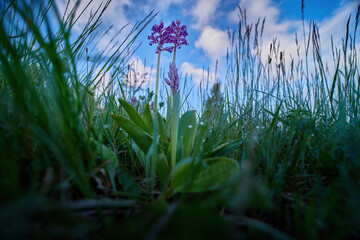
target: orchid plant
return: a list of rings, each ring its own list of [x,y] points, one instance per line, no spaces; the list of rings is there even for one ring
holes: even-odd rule
[[[168,51],[170,54],[173,50],[174,49],[171,47],[164,47],[164,44],[168,44],[171,40],[171,36],[170,38],[171,33],[169,28],[168,27],[164,27],[164,24],[162,20],[159,25],[155,24],[152,28],[152,32],[150,36],[147,37],[150,41],[149,45],[152,46],[153,44],[157,44],[156,51],[154,52],[158,54],[157,61],[156,83],[155,91],[154,108],[154,113],[157,109],[158,92],[159,78],[160,57],[162,51]]]
[[[174,20],[171,24],[168,28],[169,28],[169,32],[171,33],[170,38],[170,42],[174,44],[173,48],[174,52],[173,57],[173,62],[175,63],[176,54],[176,50],[181,48],[182,45],[188,45],[186,38],[187,34],[188,36],[187,30],[187,26],[185,25],[181,26],[181,22],[180,20],[176,20],[176,23]]]
[[[220,146],[216,146],[204,156],[203,149],[208,130],[207,126],[203,122],[197,123],[195,110],[186,111],[180,118],[180,98],[178,69],[175,64],[176,50],[188,44],[186,40],[187,30],[185,25],[181,26],[181,20],[172,21],[170,26],[165,27],[162,21],[152,27],[152,33],[148,38],[151,45],[156,44],[157,62],[157,68],[155,97],[152,107],[147,103],[145,110],[141,116],[134,108],[136,99],[132,99],[130,103],[122,99],[119,99],[121,105],[127,114],[128,118],[113,114],[112,117],[121,128],[127,132],[134,142],[133,148],[146,170],[146,175],[152,179],[155,175],[159,175],[162,188],[170,186],[169,191],[175,193],[187,191],[192,192],[199,192],[218,189],[226,183],[236,174],[238,167],[238,162],[225,156],[243,143],[239,141],[229,142]],[[157,103],[160,57],[162,51],[173,52],[173,60],[169,65],[168,78],[163,79],[170,88],[170,94],[168,100],[167,117],[163,118],[157,110]],[[154,181],[151,186],[154,187]]]

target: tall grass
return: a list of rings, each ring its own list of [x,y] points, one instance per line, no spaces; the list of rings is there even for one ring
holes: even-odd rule
[[[171,183],[164,181],[164,175],[155,168],[153,162],[165,158],[158,147],[171,145],[161,140],[161,114],[154,119],[148,113],[153,93],[130,87],[131,71],[128,62],[136,48],[135,41],[140,33],[155,16],[152,12],[132,28],[124,41],[118,44],[111,41],[106,49],[96,53],[97,43],[93,44],[99,31],[101,18],[109,6],[110,0],[97,9],[79,35],[72,35],[74,26],[85,9],[66,7],[66,12],[61,16],[54,2],[5,1],[1,7],[0,42],[0,203],[0,237],[5,238],[43,237],[52,238],[105,238],[113,236],[156,239],[217,237],[222,238],[278,238],[282,239],[355,238],[360,237],[360,181],[358,173],[360,166],[359,96],[360,78],[357,60],[356,36],[360,17],[360,5],[352,27],[349,19],[341,48],[332,45],[334,70],[328,70],[325,63],[331,60],[322,58],[319,32],[315,22],[306,29],[303,17],[303,43],[296,35],[297,57],[287,60],[276,39],[271,43],[269,54],[261,48],[262,36],[266,23],[264,18],[253,24],[247,22],[246,11],[239,7],[239,27],[236,32],[228,31],[232,48],[228,54],[227,74],[223,77],[224,93],[220,93],[220,84],[215,84],[208,98],[208,84],[202,84],[198,95],[203,98],[195,120],[194,143],[188,155],[198,160],[213,156],[226,156],[237,161],[239,169],[229,183],[214,191],[190,192],[191,178],[183,177],[186,192],[171,193]],[[113,120],[114,114],[125,120],[135,119],[124,101],[128,101],[137,93],[144,94],[133,109],[149,123],[152,155],[140,152],[130,135]],[[181,114],[192,107],[189,101],[192,87],[187,76],[183,76]],[[91,1],[86,8],[93,6]]]
[[[93,40],[98,31],[99,22],[110,2],[107,2],[96,10],[81,33],[74,38],[71,34],[72,28],[85,9],[81,9],[80,14],[75,17],[78,3],[61,17],[53,1],[47,2],[4,1],[2,8],[0,32],[1,48],[1,133],[1,158],[3,167],[1,171],[1,199],[15,198],[29,191],[66,199],[95,196],[90,180],[96,168],[107,163],[97,160],[98,152],[94,151],[99,144],[99,131],[103,132],[104,126],[101,122],[106,116],[106,112],[114,110],[117,106],[110,106],[104,111],[100,103],[106,100],[99,87],[101,76],[111,72],[113,81],[118,78],[133,50],[133,44],[140,31],[151,21],[152,13],[133,27],[123,43],[111,46],[113,51],[106,55],[102,52],[92,55],[89,42]],[[32,9],[33,5],[37,6],[37,12]],[[89,59],[94,61],[89,64]],[[90,7],[91,1],[86,7]]]
[[[227,87],[230,98],[224,105],[229,112],[228,122],[236,121],[233,138],[242,137],[247,142],[256,137],[253,153],[247,158],[251,163],[253,171],[261,177],[268,188],[273,210],[260,217],[266,222],[286,232],[290,232],[298,238],[321,238],[325,237],[340,238],[351,235],[359,237],[359,232],[349,230],[358,229],[360,210],[354,203],[359,198],[359,179],[356,173],[359,166],[359,152],[355,149],[359,142],[359,82],[360,78],[357,62],[356,34],[358,30],[360,5],[354,18],[354,25],[350,27],[350,16],[347,22],[346,31],[341,48],[332,45],[334,72],[329,71],[325,64],[332,59],[322,59],[319,32],[315,22],[311,24],[306,35],[304,26],[304,46],[300,46],[296,36],[296,43],[298,47],[298,60],[290,59],[290,63],[285,63],[285,55],[275,40],[270,44],[270,52],[265,62],[259,47],[265,19],[259,21],[254,25],[246,22],[246,11],[239,8],[240,16],[238,32],[229,34],[235,53],[229,56]],[[262,227],[256,223],[252,228]],[[304,55],[300,54],[300,50],[305,51]],[[299,57],[305,55],[305,60]],[[253,215],[258,219],[260,215]]]

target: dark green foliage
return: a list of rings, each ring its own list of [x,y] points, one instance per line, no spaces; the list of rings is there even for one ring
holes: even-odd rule
[[[162,200],[154,202],[140,213],[132,217],[123,224],[119,233],[122,236],[126,239],[209,239],[235,239],[237,238],[235,229],[224,220],[214,209],[210,208],[203,204],[188,204],[176,202],[169,204]]]

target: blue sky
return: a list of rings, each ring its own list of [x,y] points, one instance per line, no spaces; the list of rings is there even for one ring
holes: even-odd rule
[[[150,72],[151,67],[156,68],[156,61],[155,46],[149,46],[147,37],[151,32],[151,26],[163,20],[166,25],[177,19],[181,20],[183,24],[188,26],[188,46],[184,46],[177,54],[176,63],[182,74],[192,75],[193,83],[198,83],[202,80],[203,68],[209,69],[211,81],[215,81],[214,73],[216,60],[218,63],[217,78],[222,79],[226,68],[226,51],[229,46],[226,29],[236,30],[238,21],[238,14],[237,5],[247,10],[248,22],[256,22],[259,17],[266,17],[265,28],[263,38],[263,56],[266,56],[270,44],[275,36],[280,42],[280,49],[286,51],[286,57],[294,56],[296,51],[295,40],[295,33],[298,33],[300,43],[302,43],[301,0],[194,0],[190,1],[186,0],[113,0],[103,19],[104,27],[114,24],[113,33],[127,23],[131,25],[141,20],[153,9],[160,12],[154,20],[139,37],[138,43],[143,42],[132,60],[134,68],[140,72]],[[346,22],[350,14],[354,17],[359,0],[305,0],[305,19],[307,26],[311,20],[315,20],[319,28],[321,38],[324,59],[331,59],[330,44],[330,38],[333,34],[335,44],[340,46],[342,38],[345,34]],[[161,68],[167,69],[173,54],[163,53],[161,60]],[[110,37],[103,39],[103,45],[99,44],[99,48],[106,45]],[[64,6],[65,0],[57,0],[58,5]],[[93,6],[94,10],[101,1],[95,0]],[[152,76],[150,86],[154,85]],[[151,74],[155,74],[153,69]],[[146,66],[143,65],[146,60]]]

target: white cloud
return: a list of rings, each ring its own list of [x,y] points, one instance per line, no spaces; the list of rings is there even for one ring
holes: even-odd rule
[[[334,45],[337,49],[341,49],[342,49],[342,39],[345,39],[346,31],[346,25],[351,13],[351,20],[349,26],[349,33],[353,38],[354,28],[354,21],[357,7],[360,2],[352,1],[346,3],[342,2],[338,8],[333,13],[331,18],[327,18],[318,23],[321,45],[321,54],[323,62],[326,62],[331,74],[335,72],[335,65],[332,54],[331,37],[333,38]],[[344,68],[343,54],[342,50],[341,51],[341,55],[340,68]],[[359,46],[360,40],[358,36],[357,37],[356,45]],[[360,55],[357,55],[357,62],[360,62]]]
[[[270,0],[241,0],[238,4],[243,10],[246,9],[248,22],[250,23],[255,22],[257,21],[260,16],[261,18],[265,16],[271,21],[276,20],[278,17],[280,10],[273,6],[272,5]],[[238,8],[235,8],[228,16],[228,20],[229,18],[230,22],[237,23],[239,19],[239,13]]]
[[[295,36],[295,32],[297,32],[299,38],[299,34],[302,33],[302,26],[301,21],[297,21],[291,20],[280,21],[279,17],[280,15],[280,10],[275,6],[271,0],[240,0],[238,5],[240,6],[242,10],[246,10],[246,16],[248,25],[255,24],[260,17],[260,26],[264,17],[266,18],[264,30],[262,38],[262,50],[263,52],[262,57],[264,61],[267,57],[268,52],[269,54],[269,46],[273,41],[275,37],[278,44],[280,41],[280,51],[285,50],[285,58],[289,59],[290,55],[295,56],[296,54]],[[239,20],[239,11],[237,7],[229,15],[228,20],[233,23],[237,23]],[[259,32],[261,27],[259,26]]]
[[[301,26],[301,21],[280,21],[279,18],[280,14],[280,10],[275,6],[271,0],[240,0],[238,5],[243,9],[241,10],[246,10],[246,14],[247,22],[251,24],[257,22],[259,18],[261,19],[266,17],[265,31],[268,30],[268,33],[274,36],[282,33],[286,33],[293,29]],[[237,7],[228,15],[228,20],[233,23],[237,23],[239,20],[239,11]]]
[[[322,47],[323,50],[330,50],[331,48],[331,35],[333,36],[334,44],[339,47],[340,47],[342,39],[345,37],[346,31],[346,24],[350,14],[352,14],[351,19],[354,20],[355,16],[355,9],[357,9],[357,5],[356,1],[352,1],[345,5],[341,4],[339,8],[335,10],[331,18],[327,18],[318,23],[318,24]],[[353,26],[354,21],[351,21],[349,28],[350,34],[353,34]],[[329,51],[329,57],[331,56]]]
[[[126,18],[125,9],[126,6],[132,6],[133,3],[129,0],[116,0],[118,1],[113,1],[109,4],[101,18],[101,26],[96,30],[100,32],[98,32],[96,37],[93,42],[100,40],[97,49],[102,52],[109,44],[112,39],[112,43],[110,47],[117,42],[122,42],[128,34],[131,28],[132,27],[128,27],[122,30],[121,34],[117,34],[117,32],[131,22]],[[105,0],[93,0],[87,8],[86,7],[89,2],[87,1],[81,1],[75,13],[75,19],[82,13],[73,28],[75,34],[81,33],[85,27],[90,17],[98,10],[97,17],[101,12],[105,5]],[[68,3],[64,0],[56,0],[57,8],[62,16],[65,12],[66,6]],[[75,5],[76,1],[70,1],[66,14],[67,17],[68,15]],[[107,29],[112,25],[113,26],[111,29]],[[87,9],[83,13],[82,12],[85,8]],[[114,35],[116,37],[113,39]]]
[[[209,71],[202,68],[196,68],[191,64],[188,62],[184,62],[181,66],[181,71],[183,74],[187,74],[190,76],[192,76],[192,78],[195,84],[198,85],[202,84],[203,85],[207,83],[208,80],[211,84],[215,82],[215,78],[214,74],[209,72]]]
[[[130,70],[128,76],[129,80],[128,85],[136,86],[137,87],[141,85],[144,86],[153,82],[155,82],[155,80],[154,75],[153,77],[154,72],[152,68],[145,65],[142,60],[137,57],[133,57],[129,62],[130,66]]]
[[[112,1],[107,8],[102,18],[103,22],[107,24],[112,24],[118,29],[125,25],[129,22],[125,16],[125,11],[124,6],[131,6],[132,2],[129,0],[119,0],[117,1]],[[83,29],[87,22],[90,16],[96,12],[99,7],[101,8],[97,14],[99,14],[105,5],[105,0],[94,0],[86,9],[79,19],[74,28],[79,31],[83,30]],[[65,0],[56,0],[55,4],[56,3],[61,15],[64,14],[66,6],[69,2]],[[88,4],[88,1],[81,1],[78,7],[75,15],[78,16]],[[67,11],[67,16],[70,11],[74,6],[77,1],[70,1]],[[113,21],[116,20],[116,22]]]
[[[275,1],[267,0],[240,0],[239,5],[242,9],[246,9],[247,20],[248,24],[255,23],[261,18],[266,17],[265,27],[263,35],[262,48],[263,53],[261,57],[265,60],[269,52],[269,46],[275,37],[277,38],[277,42],[280,42],[280,51],[285,50],[285,58],[288,64],[290,61],[290,55],[295,57],[297,48],[295,42],[295,33],[297,33],[298,39],[300,46],[300,56],[303,60],[304,51],[302,21],[298,20],[281,20],[280,17],[281,11],[273,3]],[[346,22],[350,14],[353,12],[353,18],[358,3],[355,1],[342,1],[339,6],[332,14],[330,18],[327,18],[318,23],[319,31],[320,35],[323,61],[328,62],[332,65],[331,44],[331,35],[333,35],[335,45],[340,46],[342,37],[343,39],[345,32]],[[237,23],[239,20],[239,11],[236,7],[229,15],[228,20],[232,23]],[[305,31],[308,32],[308,21],[305,24]],[[311,53],[309,59],[311,62]]]
[[[199,38],[195,43],[195,47],[197,48],[201,48],[205,53],[212,61],[212,65],[218,60],[222,59],[225,56],[230,45],[228,39],[228,37],[227,32],[214,28],[210,26],[206,26],[203,30]]]
[[[197,22],[191,26],[196,29],[201,29],[205,26],[209,24],[210,20],[213,19],[216,13],[220,0],[199,0],[195,6],[191,9],[191,14],[196,21]]]

